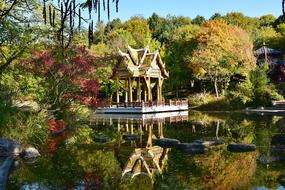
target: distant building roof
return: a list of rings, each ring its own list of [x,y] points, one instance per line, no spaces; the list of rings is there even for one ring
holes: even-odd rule
[[[268,55],[274,55],[285,54],[285,52],[278,50],[274,50],[276,49],[269,48],[265,46],[264,46],[260,48],[255,51],[254,50],[254,55],[257,56],[264,55],[266,53]]]

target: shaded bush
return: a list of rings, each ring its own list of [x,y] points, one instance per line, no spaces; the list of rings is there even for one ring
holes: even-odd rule
[[[278,93],[278,92],[275,86],[271,83],[270,84],[270,80],[267,75],[269,69],[268,64],[265,63],[257,67],[252,71],[250,73],[247,77],[243,82],[236,85],[236,89],[233,91],[229,92],[229,96],[234,98],[235,100],[240,102],[246,105],[260,105],[265,106],[270,105],[273,100],[279,100],[284,98]]]

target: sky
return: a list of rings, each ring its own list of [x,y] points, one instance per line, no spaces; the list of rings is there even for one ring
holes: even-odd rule
[[[153,11],[154,12],[161,16],[171,15],[180,16],[188,16],[192,18],[196,17],[198,15],[204,16],[206,18],[210,18],[214,13],[218,13],[225,14],[229,12],[241,12],[248,16],[257,17],[268,14],[272,14],[277,17],[281,14],[282,11],[281,0],[120,0],[119,8],[119,12],[117,14],[114,9],[115,5],[112,5],[113,9],[111,15],[111,19],[119,18],[123,21],[127,20],[134,15],[138,15],[143,16],[146,18],[152,15]],[[108,13],[103,13],[105,22],[107,20],[106,15]]]

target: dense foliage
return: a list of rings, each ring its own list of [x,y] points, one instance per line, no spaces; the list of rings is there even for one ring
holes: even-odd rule
[[[207,22],[203,25],[203,29],[197,34],[195,39],[197,44],[197,46],[193,52],[194,53],[186,58],[193,73],[198,79],[207,79],[214,82],[215,92],[218,98],[219,94],[218,87],[219,83],[224,83],[224,88],[226,88],[231,78],[235,75],[246,75],[250,70],[254,69],[255,65],[255,59],[253,55],[253,46],[248,34],[243,30],[237,27],[226,24],[224,21],[216,20]]]
[[[279,50],[285,50],[285,25],[283,17],[276,18],[272,15],[266,15],[259,17],[249,17],[237,12],[230,13],[223,15],[216,13],[209,19],[199,16],[192,19],[188,17],[176,16],[161,17],[155,13],[148,18],[135,16],[124,22],[119,19],[112,20],[105,23],[99,20],[96,24],[89,20],[85,23],[80,11],[89,10],[103,10],[105,5],[106,10],[110,10],[110,1],[81,2],[69,0],[64,4],[48,1],[43,4],[36,0],[29,1],[21,0],[17,1],[1,1],[0,30],[0,104],[3,108],[0,112],[9,117],[18,109],[20,114],[15,116],[26,126],[30,126],[20,113],[33,112],[32,118],[39,112],[42,123],[50,123],[50,132],[60,126],[69,127],[76,124],[80,117],[86,115],[88,107],[96,107],[101,100],[107,99],[112,100],[119,84],[111,79],[113,65],[118,61],[118,48],[125,52],[127,45],[137,48],[149,47],[152,52],[158,48],[170,74],[170,78],[164,82],[164,98],[189,98],[191,104],[198,104],[203,101],[207,103],[207,97],[213,101],[208,104],[216,109],[216,105],[232,106],[237,104],[241,108],[250,105],[268,105],[273,100],[282,99],[285,74],[284,67],[280,67],[278,76],[272,77],[272,66],[268,63],[257,65],[253,52],[264,45]],[[1,122],[2,126],[9,125],[10,120],[3,118]],[[214,100],[213,95],[221,96]],[[113,1],[118,6],[119,1]],[[88,29],[83,28],[88,25]]]
[[[118,48],[125,52],[128,45],[139,49],[148,46],[151,51],[158,49],[171,77],[164,83],[164,98],[188,98],[190,104],[207,110],[211,109],[218,110],[222,107],[228,109],[242,109],[247,106],[267,106],[274,100],[282,99],[285,92],[285,64],[275,66],[270,58],[257,64],[253,51],[265,45],[276,50],[285,51],[285,20],[283,15],[276,19],[272,14],[259,17],[249,17],[241,13],[234,12],[223,15],[216,13],[209,19],[199,15],[194,18],[179,16],[170,16],[162,17],[154,13],[148,18],[135,16],[124,22],[117,18],[106,23],[100,21],[100,11],[106,10],[109,19],[112,2],[118,8],[119,0],[108,1],[92,0],[43,0],[0,0],[0,131],[1,137],[14,139],[26,146],[32,145],[40,149],[44,156],[34,165],[22,164],[18,172],[13,173],[11,184],[12,189],[27,188],[61,188],[70,189],[74,188],[95,189],[147,189],[152,188],[163,189],[167,188],[176,189],[195,188],[210,189],[217,188],[221,189],[253,186],[251,183],[274,187],[278,178],[282,179],[282,172],[280,168],[258,170],[256,160],[258,155],[254,153],[245,155],[228,153],[223,146],[217,151],[210,151],[205,155],[187,157],[174,150],[169,153],[168,165],[164,171],[164,178],[157,177],[153,182],[147,177],[134,178],[132,182],[121,183],[122,169],[129,155],[138,144],[126,142],[122,139],[122,135],[130,130],[128,124],[125,130],[119,123],[118,128],[102,126],[87,126],[83,120],[104,98],[112,101],[114,92],[122,85],[111,79],[112,69],[118,60]],[[275,143],[276,133],[284,133],[284,129],[278,129],[284,123],[283,118],[275,122],[272,118],[254,119],[246,117],[207,115],[193,112],[189,123],[175,125],[166,125],[165,137],[177,138],[182,142],[189,142],[202,137],[222,139],[227,143],[255,143],[259,146],[258,151],[261,155],[269,154],[270,145]],[[93,141],[95,136],[108,136],[107,147]],[[133,133],[141,133],[146,136],[151,130],[133,129]],[[94,20],[92,11],[97,12],[98,22]],[[89,19],[83,18],[83,11],[87,12]],[[148,135],[155,138],[156,126],[152,125],[155,134]]]

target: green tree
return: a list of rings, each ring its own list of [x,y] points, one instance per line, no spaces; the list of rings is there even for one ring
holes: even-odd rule
[[[122,28],[131,33],[133,37],[136,42],[136,46],[139,48],[146,46],[150,41],[151,39],[151,31],[150,31],[148,23],[146,19],[139,17],[132,17],[131,19],[126,22],[122,25]]]
[[[211,16],[210,20],[221,19],[222,19],[222,15],[219,13],[215,13],[215,14]]]
[[[96,29],[97,29],[95,33],[94,34],[94,42],[95,44],[100,43],[102,43],[106,41],[105,25],[104,24],[102,21],[98,21],[96,25]]]
[[[113,51],[113,52],[117,52],[119,50],[117,49],[125,50],[128,44],[129,45],[135,47],[137,47],[136,42],[131,33],[131,32],[126,30],[122,28],[121,28],[114,30],[109,33],[108,38],[108,42],[107,42],[110,47]]]
[[[267,75],[269,68],[268,64],[266,63],[265,63],[258,67],[250,73],[250,79],[253,86],[253,94],[254,94],[253,98],[253,102],[258,105],[270,105],[272,100],[276,100],[283,99],[283,97],[279,95],[275,87],[275,86],[270,83],[270,80]]]
[[[122,50],[126,50],[127,45],[129,45],[135,48],[142,48],[148,46],[151,50],[155,50],[159,48],[161,44],[156,40],[152,38],[151,31],[148,24],[147,20],[143,18],[137,16],[132,18],[126,22],[121,24],[119,28],[111,31],[108,36],[108,42],[109,46],[113,49],[116,54],[118,50],[118,48]]]
[[[206,20],[203,16],[197,15],[192,21],[193,24],[202,25]]]
[[[106,32],[108,33],[113,30],[117,29],[121,27],[122,23],[120,19],[114,19],[111,21],[107,22],[106,27]]]
[[[191,24],[191,19],[187,17],[180,17],[172,16],[168,16],[165,18],[161,17],[155,13],[153,13],[153,14],[148,20],[149,26],[151,30],[152,34],[152,37],[157,40],[162,44],[170,45],[172,36],[173,35],[173,31],[179,27],[180,27]]]
[[[194,78],[192,73],[187,67],[187,63],[184,58],[187,56],[191,55],[191,54],[196,46],[195,35],[200,31],[201,27],[191,24],[192,25],[187,25],[177,28],[173,33],[171,41],[171,45],[167,48],[167,52],[166,61],[167,67],[170,73],[171,79],[166,81],[166,88],[169,92],[175,90],[177,98],[179,95],[179,90],[185,89],[189,89],[189,88],[193,82]]]
[[[30,49],[34,47],[36,41],[39,43],[42,39],[42,35],[44,32],[38,23],[40,15],[37,12],[40,7],[37,1],[32,0],[28,2],[24,1],[8,1],[10,2],[2,1],[0,3],[1,10],[0,15],[0,74],[11,64],[22,57]]]
[[[280,33],[280,34],[284,36],[285,34],[285,24],[283,24],[285,23],[281,24],[276,27],[276,31]]]
[[[280,43],[282,39],[282,37],[281,33],[279,33],[271,26],[264,26],[254,31],[253,35],[252,39],[253,38],[255,46],[256,49],[262,47],[264,44],[265,43],[267,47],[278,49],[282,48],[283,44]],[[281,25],[278,26],[281,26],[280,29],[281,30],[282,30]]]
[[[261,16],[260,19],[260,26],[272,26],[274,23],[276,19],[277,18],[273,15],[269,14],[267,15]]]
[[[246,30],[251,33],[253,31],[258,27],[260,26],[260,19],[258,18],[253,17],[253,18],[246,16],[242,13],[238,12],[231,12],[233,13],[229,13],[222,17],[228,24],[230,24],[241,27],[241,28]]]

